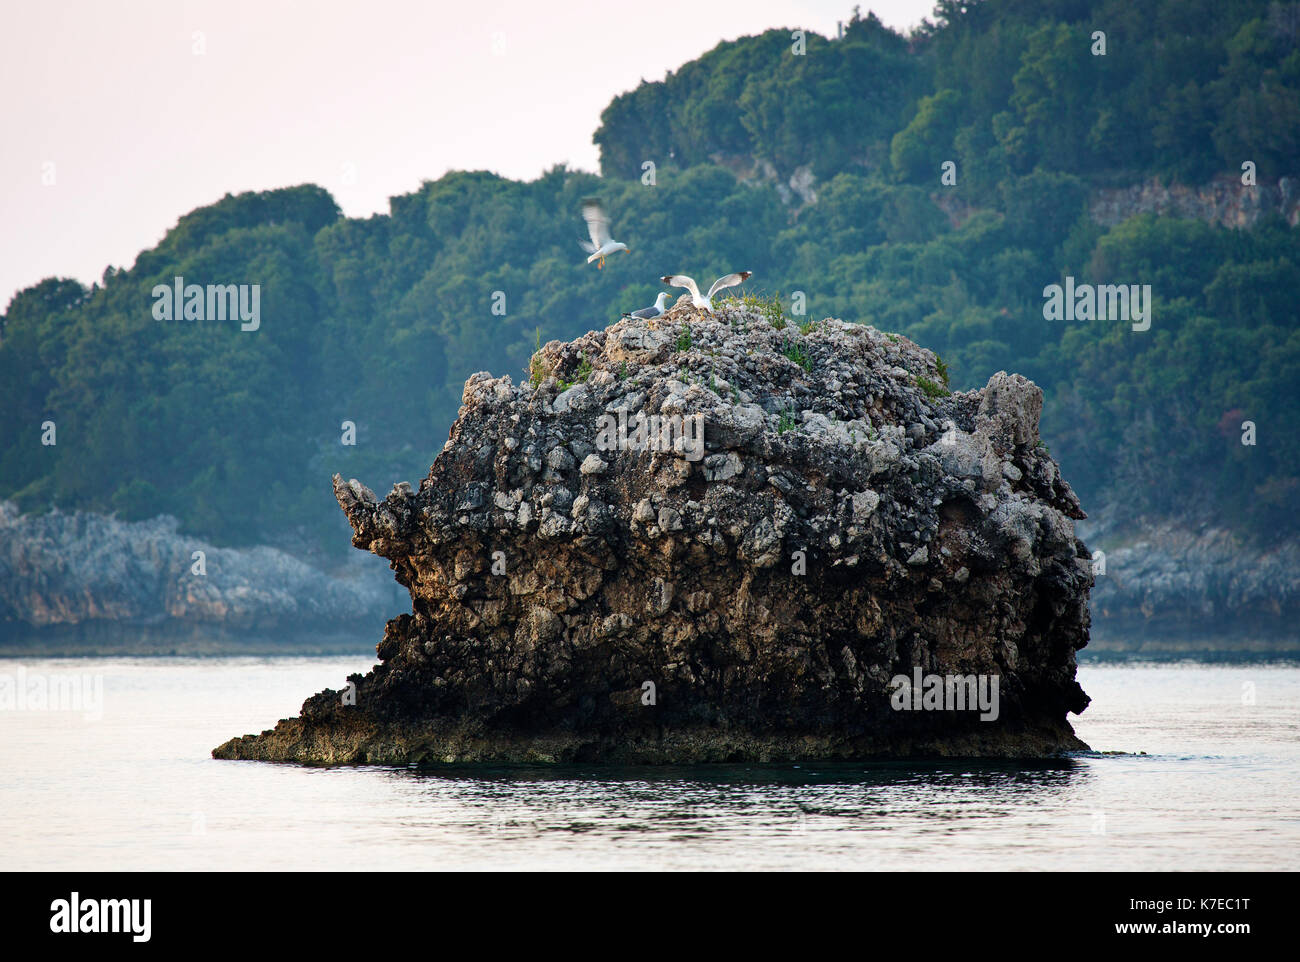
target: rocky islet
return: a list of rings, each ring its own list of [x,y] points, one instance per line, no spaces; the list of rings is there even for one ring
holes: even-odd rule
[[[768,761],[931,755],[1038,757],[1083,748],[1065,717],[1089,703],[1075,678],[1075,652],[1088,643],[1091,558],[1072,525],[1084,512],[1037,435],[1042,392],[1022,376],[998,372],[982,390],[949,394],[941,361],[905,338],[834,318],[798,327],[760,301],[732,299],[711,316],[681,303],[657,319],[630,318],[567,343],[552,341],[534,356],[528,381],[473,374],[446,445],[417,491],[403,482],[382,500],[357,480],[333,479],[356,546],[386,558],[411,597],[412,611],[388,622],[373,671],[306,699],[299,716],[219,746],[214,756],[323,764],[427,764],[481,761],[659,762]],[[925,674],[999,679],[996,720],[972,711],[900,711],[891,702],[898,677]],[[646,444],[652,415],[663,424],[701,424],[702,450],[680,436]],[[608,425],[617,418],[632,424],[613,445]]]

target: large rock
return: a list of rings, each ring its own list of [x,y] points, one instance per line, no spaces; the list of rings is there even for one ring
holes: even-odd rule
[[[536,387],[480,373],[468,378],[457,424],[418,492],[399,488],[381,501],[360,483],[335,477],[334,491],[354,530],[353,544],[387,558],[412,599],[412,611],[389,622],[372,672],[306,700],[300,716],[220,746],[215,756],[323,763],[429,763],[472,760],[693,761],[846,758],[915,754],[1033,756],[1083,748],[1065,718],[1089,702],[1075,679],[1075,653],[1088,638],[1089,553],[1073,531],[1080,505],[1037,438],[1041,391],[1024,378],[999,372],[983,391],[948,395],[935,356],[900,337],[836,320],[780,329],[732,304],[712,318],[680,305],[654,321],[628,319],[569,343],[551,342],[535,360],[545,377]],[[997,718],[966,710],[900,710],[896,678],[917,672],[997,681]],[[651,439],[636,436],[638,413],[682,427]],[[628,445],[618,438],[620,410],[627,419]]]

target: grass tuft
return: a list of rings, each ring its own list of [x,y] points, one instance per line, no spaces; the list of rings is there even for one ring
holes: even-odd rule
[[[811,367],[811,360],[802,344],[794,341],[787,341],[784,346],[781,353],[788,359],[797,364],[806,371],[810,371]]]
[[[540,326],[536,330],[536,342],[535,351],[530,359],[529,370],[529,381],[535,389],[545,380],[549,373],[541,356]]]
[[[918,375],[915,380],[917,385],[928,398],[932,399],[949,396],[951,392],[943,386],[932,380],[922,375]]]

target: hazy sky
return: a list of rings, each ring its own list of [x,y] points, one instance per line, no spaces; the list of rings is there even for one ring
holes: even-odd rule
[[[720,42],[782,25],[830,34],[851,15],[852,0],[654,0],[650,2],[398,2],[394,0],[45,0],[20,3],[7,0],[0,25],[0,309],[16,291],[52,274],[96,281],[107,265],[130,267],[139,251],[155,245],[182,214],[234,192],[316,182],[330,191],[348,216],[388,211],[388,199],[452,169],[490,169],[513,178],[531,179],[558,162],[596,171],[599,157],[590,139],[609,100],[645,80],[656,80]],[[932,11],[933,0],[867,0],[860,5],[899,30],[913,26]]]

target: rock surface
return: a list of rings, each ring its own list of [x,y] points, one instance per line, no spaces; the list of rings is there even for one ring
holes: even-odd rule
[[[1136,215],[1149,213],[1158,215],[1194,219],[1231,228],[1251,228],[1264,216],[1280,215],[1292,228],[1300,224],[1300,182],[1292,177],[1282,177],[1273,182],[1264,181],[1252,186],[1243,185],[1239,176],[1224,176],[1199,185],[1169,184],[1153,179],[1123,188],[1104,188],[1095,190],[1089,201],[1090,218],[1095,222],[1106,227],[1112,227]]]
[[[373,671],[306,700],[299,717],[219,746],[215,757],[305,762],[410,764],[481,760],[671,762],[933,755],[1040,756],[1083,747],[1065,718],[1089,702],[1075,679],[1075,652],[1087,643],[1091,557],[1072,526],[1084,513],[1037,437],[1042,391],[1021,376],[997,373],[984,390],[948,395],[936,357],[904,338],[836,320],[774,328],[762,311],[731,301],[712,318],[682,305],[651,321],[628,319],[570,343],[550,342],[533,359],[535,386],[479,373],[469,377],[451,436],[417,491],[400,484],[382,500],[360,482],[334,477],[335,494],[354,531],[353,544],[387,558],[412,599],[412,612],[389,621]],[[999,680],[998,717],[984,722],[974,712],[896,710],[891,682],[920,668],[925,674],[975,675]],[[638,414],[681,418],[681,432],[655,445],[636,433]],[[626,416],[628,444],[609,429]],[[699,417],[704,443],[687,426]]]
[[[1196,220],[1228,228],[1249,229],[1267,217],[1280,216],[1292,227],[1300,225],[1300,180],[1292,176],[1262,181],[1254,186],[1243,185],[1239,176],[1228,175],[1197,184],[1166,183],[1154,178],[1121,187],[1096,187],[1090,191],[1087,203],[1090,220],[1103,227],[1111,228],[1133,217],[1145,214]],[[971,203],[955,190],[939,189],[930,194],[930,199],[947,216],[951,226],[957,228],[988,207]]]
[[[165,516],[135,523],[83,512],[22,515],[13,503],[0,502],[0,637],[7,639],[71,637],[75,628],[87,638],[103,639],[103,626],[114,625],[123,636],[146,629],[161,637],[182,637],[195,626],[258,632],[313,631],[346,623],[361,623],[391,609],[398,597],[381,570],[328,573],[280,550],[264,546],[243,549],[221,548],[180,533],[177,519]]]
[[[1290,655],[1300,654],[1300,542],[1290,539],[1266,545],[1249,543],[1224,528],[1205,523],[1193,530],[1173,522],[1116,525],[1103,519],[1088,522],[1088,541],[1096,547],[1094,569],[1097,581],[1092,593],[1094,655],[1127,655],[1162,657],[1178,654],[1241,656],[1253,654]]]

